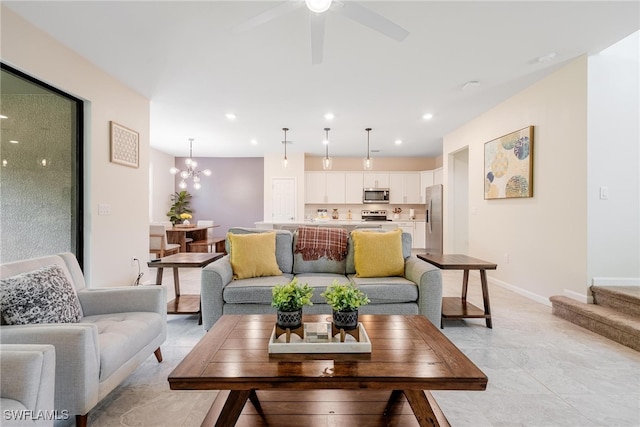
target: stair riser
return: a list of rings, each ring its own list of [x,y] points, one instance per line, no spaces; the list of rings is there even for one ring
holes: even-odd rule
[[[610,325],[584,315],[579,312],[561,304],[553,304],[552,310],[552,314],[607,338],[640,352],[640,331],[632,332],[625,331],[615,328]]]
[[[598,293],[594,293],[594,300],[596,304],[613,308],[622,313],[640,317],[640,305],[633,301],[625,300],[612,296]]]

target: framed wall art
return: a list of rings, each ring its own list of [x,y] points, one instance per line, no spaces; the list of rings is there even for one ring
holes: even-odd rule
[[[532,125],[488,142],[484,144],[484,200],[496,199],[533,197],[533,137],[534,129]]]
[[[116,123],[112,121],[110,123],[110,161],[119,164],[135,168],[139,168],[139,133]]]

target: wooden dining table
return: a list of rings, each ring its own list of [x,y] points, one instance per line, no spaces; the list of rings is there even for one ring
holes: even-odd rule
[[[219,225],[203,226],[190,226],[178,225],[166,230],[168,243],[180,244],[180,252],[188,252],[187,242],[187,238],[191,238],[195,241],[202,240],[206,240],[208,236],[208,230],[211,228],[219,227]],[[206,252],[208,248],[204,247],[204,252]]]

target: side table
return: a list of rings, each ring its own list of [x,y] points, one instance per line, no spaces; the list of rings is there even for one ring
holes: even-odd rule
[[[487,327],[492,328],[489,293],[486,275],[486,270],[496,270],[497,264],[491,263],[465,255],[459,254],[419,254],[417,257],[443,270],[463,270],[463,282],[461,298],[451,297],[443,297],[442,305],[441,326],[441,330],[444,326],[443,319],[476,318],[485,318]],[[469,272],[471,270],[479,270],[480,274],[484,308],[483,310],[467,302],[467,295]]]
[[[167,256],[157,260],[148,261],[148,267],[153,268],[157,268],[156,285],[162,285],[163,268],[172,268],[173,272],[175,295],[175,299],[168,302],[167,307],[167,314],[199,314],[198,324],[202,324],[202,317],[201,310],[200,295],[181,295],[178,270],[181,268],[202,268],[218,259],[223,257],[224,253],[206,253],[183,252],[176,254]]]

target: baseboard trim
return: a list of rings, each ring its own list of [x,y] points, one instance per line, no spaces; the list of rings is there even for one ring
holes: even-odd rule
[[[594,300],[592,295],[586,296],[588,295],[581,294],[571,290],[565,289],[563,293],[567,297],[582,303],[589,304],[593,304]]]
[[[640,278],[635,278],[613,277],[593,277],[592,280],[592,285],[597,286],[640,286]]]
[[[551,307],[552,305],[548,298],[542,296],[521,288],[500,280],[493,278],[489,277],[488,282],[509,290],[521,295],[541,304]]]

